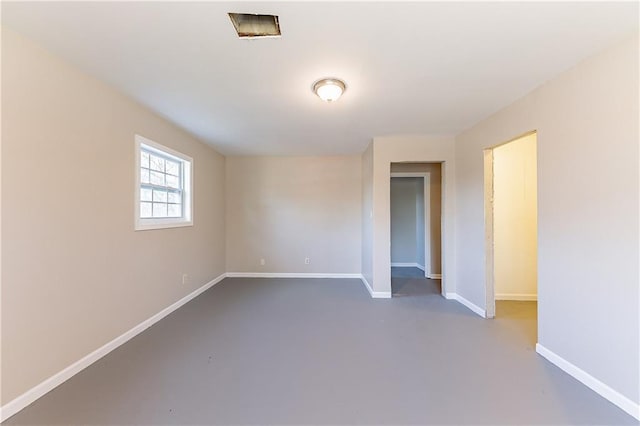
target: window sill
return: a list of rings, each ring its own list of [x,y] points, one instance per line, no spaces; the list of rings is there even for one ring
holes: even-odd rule
[[[152,219],[150,220],[140,220],[135,223],[135,231],[153,230],[183,227],[188,227],[193,226],[193,221],[186,221],[182,220],[178,221],[172,220]]]

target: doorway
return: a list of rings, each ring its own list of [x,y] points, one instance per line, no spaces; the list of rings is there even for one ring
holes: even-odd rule
[[[485,177],[486,305],[488,318],[505,317],[529,318],[536,322],[537,303],[537,132],[531,132],[510,141],[485,150],[484,155]]]
[[[390,230],[391,284],[393,297],[415,295],[434,294],[441,295],[441,231],[442,221],[441,216],[442,180],[440,163],[391,163],[390,200]]]

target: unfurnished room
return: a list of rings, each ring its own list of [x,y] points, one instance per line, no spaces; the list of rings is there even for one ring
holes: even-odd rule
[[[0,6],[0,423],[19,425],[639,425],[640,418],[640,1],[515,2],[227,1],[1,1]]]

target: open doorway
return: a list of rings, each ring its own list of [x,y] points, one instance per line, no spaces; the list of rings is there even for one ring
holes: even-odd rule
[[[508,142],[485,150],[485,181],[486,275],[487,317],[502,319],[517,320],[535,344],[537,329],[537,133],[531,132]]]
[[[442,168],[440,163],[391,163],[390,201],[391,259],[391,278],[392,296],[396,297],[400,296],[434,294],[441,295],[441,230]]]

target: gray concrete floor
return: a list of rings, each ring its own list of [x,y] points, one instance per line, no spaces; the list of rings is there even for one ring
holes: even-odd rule
[[[444,300],[439,294],[439,282],[411,276],[412,271],[394,271],[393,290],[397,298],[372,300],[360,280],[338,279],[227,279],[77,375],[5,422],[12,425],[61,424],[67,425],[182,424],[337,424],[411,424],[486,425],[637,424],[633,418],[535,354],[535,302],[498,303],[496,320],[483,320],[455,301]]]

